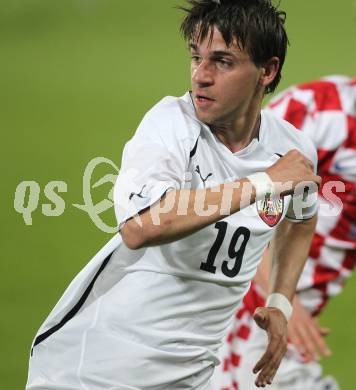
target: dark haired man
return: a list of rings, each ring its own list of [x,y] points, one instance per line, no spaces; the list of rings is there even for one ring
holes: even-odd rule
[[[294,195],[294,190],[301,182],[319,183],[321,179],[312,172],[316,169],[316,152],[310,141],[287,123],[261,111],[261,103],[265,93],[276,87],[285,55],[287,40],[283,25],[285,17],[266,0],[192,0],[182,25],[182,31],[189,44],[192,57],[192,91],[179,98],[166,97],[147,113],[133,137],[125,147],[120,174],[115,187],[115,206],[121,234],[110,241],[76,278],[38,333],[33,345],[27,389],[197,389],[207,389],[217,361],[217,353],[237,305],[247,290],[264,249],[277,229],[277,251],[273,273],[272,294],[266,306],[256,313],[256,320],[268,333],[270,340],[267,350],[255,367],[257,386],[264,386],[271,382],[286,349],[287,320],[296,283],[307,255],[315,224],[316,202],[307,194]],[[285,217],[302,220],[297,224],[291,223],[286,232],[278,232],[278,223]]]

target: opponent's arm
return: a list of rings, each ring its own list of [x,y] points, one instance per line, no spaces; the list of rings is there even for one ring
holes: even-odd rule
[[[314,233],[316,222],[316,215],[312,218],[303,222],[295,223],[291,222],[285,219],[278,227],[271,246],[272,256],[272,263],[270,277],[270,293],[277,293],[282,294],[291,302],[292,302],[298,280],[302,271],[309,252],[311,241]],[[287,339],[288,335],[287,320],[282,311],[276,308],[265,307],[256,309],[254,318],[259,326],[267,331],[269,342],[266,351],[254,368],[255,373],[260,372],[255,382],[258,387],[271,383],[283,357],[287,349]]]
[[[307,362],[314,360],[319,360],[321,356],[331,356],[331,352],[324,338],[330,333],[329,329],[321,326],[318,321],[318,317],[313,317],[306,307],[303,306],[296,294],[293,300],[293,313],[288,325],[288,340],[294,345],[305,360]]]
[[[140,223],[134,218],[127,221],[120,231],[126,245],[131,249],[138,249],[144,247],[163,244],[175,241],[191,234],[215,222],[248,206],[255,201],[256,191],[247,178],[238,181],[217,186],[206,190],[202,189],[189,190],[187,189],[171,191],[163,198],[153,206],[139,214]],[[322,179],[313,173],[311,162],[295,149],[289,152],[265,171],[274,183],[290,183],[290,188],[281,190],[283,196],[292,193],[297,184],[304,182],[313,182],[319,184]],[[224,194],[230,192],[232,196],[231,206],[226,209]],[[195,210],[197,204],[200,210],[206,210],[209,206],[213,211],[209,215]],[[179,212],[180,206],[180,200],[186,203],[183,212]],[[244,196],[244,194],[251,194],[251,196]],[[220,212],[224,208],[224,213]]]

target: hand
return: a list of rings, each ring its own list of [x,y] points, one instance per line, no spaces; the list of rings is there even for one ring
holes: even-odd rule
[[[321,182],[321,177],[314,174],[312,162],[297,150],[292,150],[282,157],[274,164],[265,171],[267,173],[275,184],[277,192],[278,193],[283,196],[292,194],[297,186],[303,183],[307,186],[307,183],[317,184],[319,186]]]
[[[264,354],[254,367],[253,372],[258,375],[255,382],[257,387],[264,387],[268,384],[271,384],[279,366],[287,350],[287,321],[283,313],[278,308],[258,307],[254,314],[254,319],[259,327],[267,331],[268,339],[268,345]]]
[[[304,357],[306,361],[316,360],[320,360],[320,355],[325,356],[330,356],[331,352],[323,337],[330,333],[330,329],[322,328],[319,324],[317,319],[313,318],[309,312],[300,302],[296,295],[293,302],[293,313],[288,325],[288,337],[290,342],[296,347],[300,354]]]

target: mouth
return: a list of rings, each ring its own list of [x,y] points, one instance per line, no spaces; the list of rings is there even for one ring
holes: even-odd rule
[[[211,104],[216,100],[212,98],[202,94],[195,94],[195,99],[194,97],[195,104],[199,107],[206,107],[211,105]]]

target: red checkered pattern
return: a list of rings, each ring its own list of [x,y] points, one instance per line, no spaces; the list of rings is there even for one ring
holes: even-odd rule
[[[341,292],[356,263],[356,80],[343,77],[331,77],[289,88],[272,100],[267,108],[306,133],[312,140],[318,151],[318,173],[323,180],[319,195],[320,205],[318,224],[313,240],[308,260],[298,285],[298,295],[302,303],[316,316],[325,306],[329,298]],[[217,370],[222,370],[219,376],[221,383],[220,389],[229,390],[238,388],[239,368],[246,343],[250,342],[249,336],[255,308],[264,305],[264,297],[253,284],[236,316],[232,330],[229,334],[222,353],[224,362]],[[333,182],[340,182],[345,191],[341,192],[333,186]]]
[[[290,88],[272,100],[269,107],[275,114],[285,119],[304,132],[311,138],[318,151],[318,173],[323,180],[319,195],[320,203],[319,218],[315,236],[313,240],[308,262],[298,285],[302,302],[313,314],[318,314],[325,305],[328,298],[337,294],[342,290],[345,280],[351,273],[356,263],[356,109],[356,79],[351,79],[344,77],[331,77]],[[332,186],[332,182],[338,182],[346,191],[339,192]],[[329,212],[330,208],[334,208],[335,213]]]
[[[256,307],[264,305],[263,293],[257,289],[259,287],[252,284],[250,290],[244,298],[243,305],[236,313],[232,326],[229,331],[224,345],[221,351],[222,360],[221,365],[216,368],[219,372],[216,373],[215,384],[216,389],[227,390],[239,390],[238,380],[240,363],[242,358],[246,343],[248,343],[253,319],[253,314]],[[216,382],[218,382],[218,386],[216,386]]]

